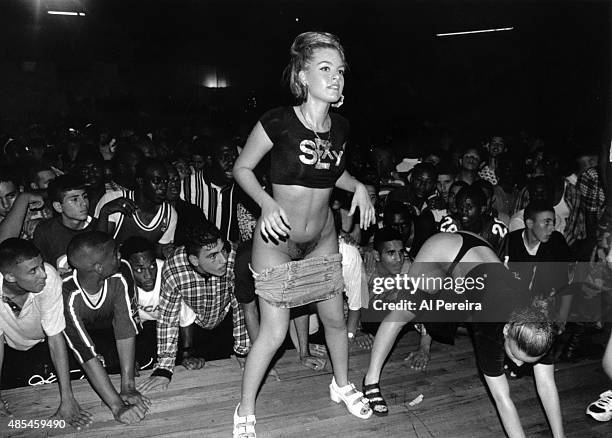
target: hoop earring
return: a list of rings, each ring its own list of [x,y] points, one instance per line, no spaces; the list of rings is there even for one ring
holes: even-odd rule
[[[332,107],[337,108],[338,108],[343,105],[344,101],[344,95],[341,95],[339,100],[336,102],[331,104]]]

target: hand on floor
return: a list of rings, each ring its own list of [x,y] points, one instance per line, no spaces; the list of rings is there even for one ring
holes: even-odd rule
[[[358,331],[353,338],[349,340],[349,345],[356,345],[360,348],[368,350],[372,348],[374,340],[374,336],[368,333],[363,333],[365,332]]]
[[[316,357],[309,355],[305,356],[300,356],[299,360],[304,367],[318,371],[323,370],[326,364],[326,360],[319,357]]]
[[[151,376],[141,381],[136,385],[137,389],[140,393],[146,393],[151,392],[158,389],[162,390],[166,390],[170,382],[169,378],[162,376]]]
[[[63,400],[55,414],[49,419],[54,420],[64,420],[76,429],[79,430],[84,427],[88,427],[92,423],[93,419],[92,414],[85,410],[83,410],[75,399],[73,398],[67,400]]]
[[[412,369],[419,370],[425,370],[429,362],[430,358],[430,354],[429,350],[424,349],[420,348],[419,349],[411,353],[403,360],[408,362]]]

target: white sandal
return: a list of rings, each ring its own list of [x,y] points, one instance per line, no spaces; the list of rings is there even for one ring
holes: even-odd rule
[[[255,429],[256,420],[255,415],[239,416],[238,411],[240,404],[238,404],[234,413],[234,419],[233,438],[256,438],[256,434]]]
[[[359,418],[366,419],[370,418],[373,412],[369,405],[368,400],[364,397],[362,392],[358,391],[353,384],[350,383],[343,387],[338,386],[334,378],[329,386],[330,390],[330,396],[331,400],[337,403],[344,402],[349,412]]]

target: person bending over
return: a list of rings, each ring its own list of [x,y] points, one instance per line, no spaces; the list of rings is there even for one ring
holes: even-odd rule
[[[109,408],[117,421],[128,424],[142,420],[150,408],[150,401],[136,390],[134,377],[135,369],[135,337],[138,333],[137,323],[132,319],[132,299],[127,281],[119,271],[120,259],[116,244],[110,235],[96,230],[75,236],[67,247],[68,260],[74,270],[63,277],[64,310],[66,321],[65,335],[71,349],[85,371],[92,386]],[[107,333],[111,328],[114,335],[121,373],[121,390],[118,394],[109,378],[98,352],[97,344],[101,346],[106,342],[105,335],[94,336],[98,333]],[[106,352],[102,357],[110,358]]]
[[[506,433],[511,437],[525,437],[515,405],[510,396],[509,386],[504,371],[504,361],[505,355],[518,366],[528,363],[532,364],[538,393],[554,436],[559,438],[564,436],[559,398],[554,378],[554,366],[551,351],[557,328],[543,311],[531,307],[531,296],[503,265],[487,242],[473,233],[459,231],[455,233],[440,233],[433,236],[425,243],[415,259],[408,276],[418,278],[452,280],[456,286],[458,277],[465,283],[469,278],[475,285],[479,278],[484,287],[459,294],[454,289],[435,289],[442,283],[423,281],[429,288],[407,291],[410,300],[416,303],[416,311],[393,310],[384,319],[377,333],[367,373],[364,380],[365,387],[380,390],[379,381],[383,364],[403,326],[416,318],[423,322],[434,339],[454,340],[456,324],[446,324],[446,331],[442,321],[471,321],[475,334],[475,350],[478,364],[484,375],[484,379],[492,395]],[[465,311],[438,312],[424,308],[418,303],[434,298],[449,303],[463,302],[466,298],[474,303],[480,297],[481,310],[467,307]]]
[[[51,357],[59,383],[60,395],[60,405],[53,418],[63,419],[77,429],[90,425],[92,420],[91,413],[81,409],[73,394],[70,380],[69,361],[63,332],[66,327],[62,297],[62,282],[57,272],[50,265],[43,262],[40,252],[30,241],[11,237],[0,244],[0,373],[5,357],[9,353],[7,366],[25,368],[31,367],[36,359],[40,359],[41,355]],[[0,397],[0,416],[12,416],[8,404]],[[23,373],[24,369],[8,371]]]
[[[157,321],[159,317],[159,306],[163,261],[155,257],[153,244],[141,237],[135,236],[127,239],[121,246],[121,255],[130,265],[134,278],[138,300],[137,306],[139,314],[139,318],[142,323],[142,329],[136,338],[136,356],[141,367],[154,362],[156,358],[157,338]],[[201,369],[205,363],[204,359],[193,355],[193,324],[197,315],[182,301],[179,318],[181,347],[179,354],[179,362],[187,369]]]
[[[234,292],[235,283],[234,270],[236,251],[232,244],[222,239],[220,231],[210,223],[206,222],[189,231],[186,246],[177,248],[164,265],[162,272],[157,328],[158,362],[150,377],[140,382],[138,388],[144,392],[160,389],[165,390],[168,386],[172,377],[177,353],[181,310],[183,305],[188,306],[197,316],[196,323],[203,329],[212,330],[221,324],[231,309],[232,314],[234,345],[233,352],[243,361],[249,351],[250,343],[247,332],[243,310],[236,299]]]

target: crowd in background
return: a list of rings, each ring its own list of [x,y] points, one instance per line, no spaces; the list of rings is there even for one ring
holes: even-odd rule
[[[147,130],[131,127],[114,130],[92,123],[63,130],[53,126],[35,125],[0,134],[0,241],[17,238],[32,241],[44,261],[62,275],[64,288],[88,288],[75,279],[66,284],[75,268],[94,284],[120,276],[115,287],[125,289],[130,301],[121,328],[104,326],[117,338],[136,336],[136,369],[156,367],[157,375],[170,378],[175,361],[192,370],[205,365],[198,343],[207,343],[205,336],[194,336],[188,327],[217,328],[232,307],[234,354],[244,356],[257,329],[257,311],[249,283],[249,244],[260,211],[233,181],[232,168],[246,139],[240,129],[220,129],[210,126]],[[611,275],[602,265],[608,246],[604,167],[600,159],[600,145],[589,139],[572,139],[562,144],[523,133],[495,133],[467,142],[447,131],[424,144],[407,144],[401,136],[387,138],[374,144],[352,135],[348,147],[347,170],[367,186],[377,213],[377,227],[364,231],[349,213],[349,194],[336,189],[331,206],[345,259],[346,311],[351,342],[365,349],[372,345],[372,330],[359,314],[371,298],[373,278],[403,272],[428,238],[438,232],[470,231],[483,237],[497,251],[502,261],[528,264],[531,283],[538,294],[550,297],[571,282],[580,290],[558,315],[563,331],[555,347],[560,360],[574,361],[598,353],[588,341],[589,334],[602,329],[609,301],[599,299]],[[54,371],[50,361],[24,366],[24,359],[11,359],[11,350],[25,350],[23,345],[6,341],[1,388],[45,382]],[[87,302],[80,307],[71,300],[66,312],[66,337],[79,362],[70,367],[77,369],[88,361],[88,343],[93,339],[101,352],[109,334],[79,334],[80,317],[68,314],[98,305]],[[206,278],[219,276],[218,287],[230,295],[216,296],[214,305],[200,302],[211,295],[184,292],[177,302],[168,301],[163,285],[173,281],[197,289],[199,279],[186,276],[190,266]],[[109,244],[101,232],[112,237],[114,251],[124,259],[106,273],[95,270],[109,261],[89,261],[91,249]],[[100,360],[108,372],[120,372],[122,353],[111,344]],[[424,341],[412,359],[416,368],[426,367],[431,339]],[[565,279],[554,278],[544,268],[530,269],[550,262],[565,263]],[[201,248],[211,251],[220,268],[197,259]],[[312,346],[303,363],[317,369],[321,364]],[[266,163],[256,173],[261,184],[269,188]],[[524,239],[525,251],[513,251],[512,239]],[[540,224],[538,214],[551,209],[555,216]],[[401,237],[401,248],[382,245],[395,240],[388,235]],[[14,303],[4,297],[1,304],[19,315]],[[292,331],[296,348],[307,349],[296,337]],[[207,283],[201,287],[211,291],[218,291]],[[311,333],[317,321],[310,318]],[[147,294],[156,290],[156,300]]]

